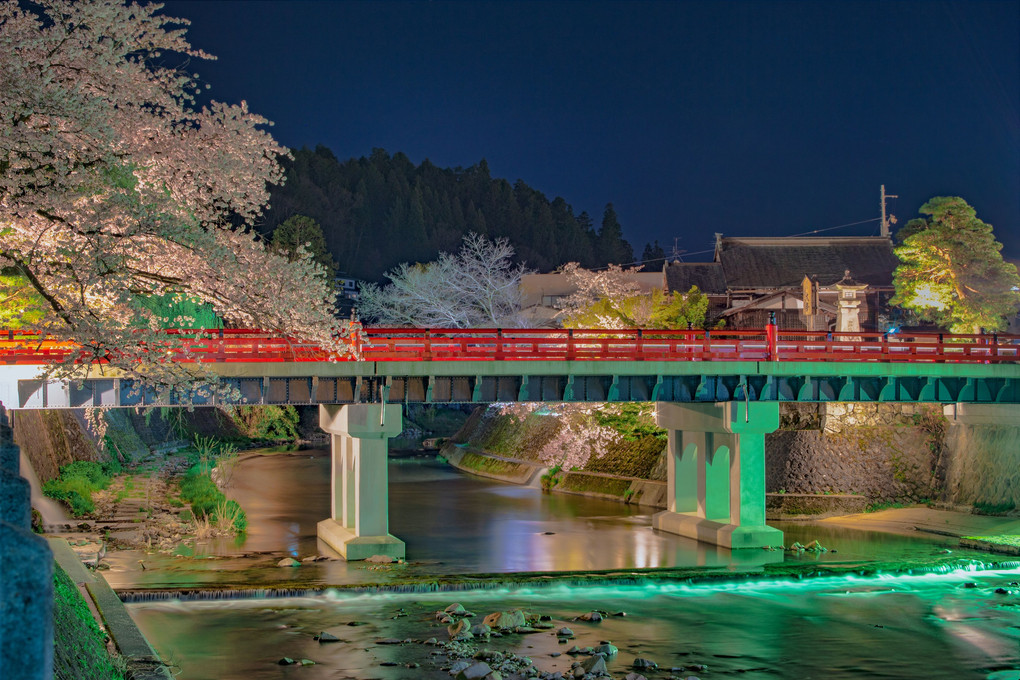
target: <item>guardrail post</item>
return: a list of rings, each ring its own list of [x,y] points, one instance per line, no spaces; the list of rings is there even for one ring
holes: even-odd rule
[[[428,361],[432,360],[431,347],[431,329],[426,329],[424,336],[424,360]]]
[[[637,329],[636,342],[636,346],[635,359],[641,362],[644,358],[643,347],[643,329]]]
[[[576,357],[576,351],[573,332],[573,329],[568,329],[567,336],[567,360],[574,360]]]
[[[765,330],[767,346],[766,353],[766,361],[774,361],[778,360],[778,330],[776,322],[775,312],[770,312],[769,322],[766,326]]]
[[[503,345],[503,329],[499,328],[496,331],[496,338],[495,359],[504,359],[505,355]]]

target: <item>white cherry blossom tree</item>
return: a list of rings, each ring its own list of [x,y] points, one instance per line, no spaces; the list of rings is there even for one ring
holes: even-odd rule
[[[460,328],[485,327],[520,327],[525,325],[521,313],[520,278],[527,270],[523,264],[515,264],[513,248],[507,239],[499,238],[493,241],[473,232],[464,237],[461,249],[457,254],[441,253],[437,261],[421,264],[402,264],[386,274],[391,283],[381,287],[370,284],[362,287],[358,308],[360,313],[382,325]]]

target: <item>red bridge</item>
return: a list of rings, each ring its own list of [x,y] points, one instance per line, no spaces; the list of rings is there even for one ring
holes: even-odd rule
[[[437,329],[365,327],[362,342],[352,343],[353,356],[331,356],[316,345],[259,331],[239,329],[204,330],[167,330],[165,344],[153,348],[177,362],[225,362],[422,361],[789,361],[986,363],[1017,362],[1020,336],[1000,334],[886,334],[869,332],[837,333],[774,330],[661,330]],[[0,331],[0,361],[7,364],[33,365],[55,363],[82,352],[82,347],[70,342],[57,342],[39,334],[17,331]]]

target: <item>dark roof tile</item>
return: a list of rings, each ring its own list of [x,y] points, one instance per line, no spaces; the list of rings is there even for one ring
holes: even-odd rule
[[[686,293],[693,286],[697,286],[701,292],[708,294],[725,294],[727,289],[722,266],[718,262],[706,263],[678,263],[666,264],[665,270],[667,290],[671,292],[677,291]]]
[[[837,238],[811,237],[807,238],[722,238],[716,253],[724,273],[726,286],[732,290],[742,289],[792,287],[800,284],[805,275],[815,278],[822,286],[831,285],[843,278],[848,269],[855,281],[874,286],[891,286],[893,271],[898,263],[890,239],[877,237]]]

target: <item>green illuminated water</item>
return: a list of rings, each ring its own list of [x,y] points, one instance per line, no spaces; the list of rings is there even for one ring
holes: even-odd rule
[[[986,555],[958,550],[953,539],[935,536],[902,537],[802,524],[783,524],[788,543],[817,539],[835,551],[819,555],[755,554],[743,557],[650,529],[650,509],[500,484],[456,473],[432,461],[402,461],[391,464],[391,532],[406,540],[411,565],[377,567],[339,561],[308,564],[296,570],[272,566],[283,555],[305,556],[322,550],[314,535],[314,524],[328,512],[328,458],[318,451],[244,460],[235,472],[233,492],[247,510],[252,529],[244,543],[212,542],[195,548],[220,560],[147,559],[146,571],[130,570],[124,557],[107,576],[117,589],[229,585],[253,587],[278,583],[316,588],[374,583],[411,592],[357,592],[336,588],[314,597],[196,601],[161,600],[128,604],[133,616],[162,656],[177,662],[183,680],[245,678],[448,678],[449,659],[424,644],[379,645],[379,638],[449,639],[432,613],[456,601],[480,615],[518,607],[552,616],[554,625],[573,628],[580,648],[611,639],[621,652],[609,661],[610,672],[622,679],[636,656],[652,659],[663,668],[708,665],[708,671],[676,671],[676,677],[725,678],[984,678],[993,671],[1020,668],[1020,593],[1020,571],[949,571],[927,574],[764,579],[763,571],[802,566],[853,570],[876,562],[930,565],[952,559],[985,559]],[[499,587],[497,582],[521,582],[517,573],[618,569],[617,579],[654,568],[695,568],[731,580],[700,583],[661,581],[622,586],[563,585]],[[573,659],[550,631],[491,639],[484,647],[528,655],[542,672],[567,671]],[[443,593],[421,577],[492,573],[486,588]],[[628,614],[595,624],[571,620],[592,608]],[[315,667],[281,667],[275,663],[283,656],[316,660]],[[325,629],[345,642],[321,645],[311,637]],[[268,553],[263,560],[239,556],[254,551]],[[672,675],[662,671],[644,673],[652,680]],[[996,594],[998,586],[1016,593]]]
[[[708,585],[651,584],[638,587],[554,587],[534,589],[468,591],[454,594],[328,593],[319,597],[237,601],[139,603],[128,607],[156,649],[180,659],[181,678],[281,678],[300,671],[300,678],[446,678],[447,658],[429,655],[435,648],[415,642],[401,645],[377,645],[379,638],[447,639],[445,628],[434,620],[433,612],[456,601],[478,614],[517,607],[552,615],[555,626],[569,626],[578,636],[570,642],[584,648],[611,639],[621,652],[607,664],[616,677],[623,677],[637,655],[667,668],[705,664],[709,672],[696,672],[701,678],[842,678],[937,679],[985,678],[991,671],[1020,667],[1020,595],[996,595],[993,590],[1020,577],[1020,571],[911,576],[819,578],[801,581]],[[539,670],[550,672],[569,669],[571,656],[550,656],[566,650],[548,630],[528,635],[509,635],[479,646],[529,655]],[[610,616],[599,624],[571,620],[591,609],[626,612],[626,617]],[[282,656],[311,658],[318,666],[286,670],[274,663]],[[333,632],[345,642],[323,646],[311,638],[322,630]],[[417,670],[379,665],[386,662],[422,664]],[[349,621],[369,622],[361,627],[346,626]],[[977,582],[978,588],[965,588],[965,582]]]

